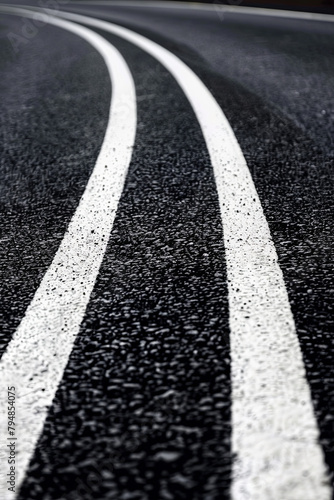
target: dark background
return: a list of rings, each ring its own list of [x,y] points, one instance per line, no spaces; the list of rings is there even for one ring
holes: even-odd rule
[[[288,10],[294,10],[316,12],[334,14],[334,0],[273,0],[268,2],[268,0],[257,0],[253,1],[243,0],[203,0],[199,3],[204,3],[216,5],[232,5],[236,6],[240,5],[245,6],[272,8],[278,8]],[[182,1],[189,1],[193,3],[193,0],[184,0]],[[177,0],[168,0],[171,1],[179,1]],[[76,3],[76,0],[73,1]]]
[[[203,0],[202,4],[203,3],[221,4],[232,5],[239,5],[259,7],[274,8],[278,8],[292,10],[310,11],[319,12],[330,13],[334,13],[334,0],[273,0],[271,3],[266,0],[247,1],[239,0]]]

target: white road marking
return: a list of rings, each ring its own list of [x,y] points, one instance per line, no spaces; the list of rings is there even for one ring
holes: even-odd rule
[[[51,404],[64,371],[88,303],[106,248],[132,154],[136,129],[136,99],[134,83],[128,67],[119,52],[102,37],[89,29],[62,19],[57,19],[50,16],[48,22],[82,37],[100,53],[106,64],[111,78],[112,92],[108,123],[102,147],[87,186],[62,242],[33,299],[0,362],[0,407],[1,457],[6,458],[1,467],[1,500],[13,499],[14,495],[8,489],[6,474],[9,470],[6,453],[9,435],[7,429],[7,386],[15,386],[17,391],[17,440],[16,491],[19,487],[43,428],[48,409]],[[1,8],[2,12],[32,17],[31,11]]]
[[[110,0],[79,0],[74,2],[75,6],[85,5],[104,6],[109,6],[136,7],[161,8],[174,10],[177,9],[191,9],[201,11],[207,11],[227,13],[238,14],[254,15],[294,19],[298,20],[315,21],[334,22],[334,15],[309,12],[290,11],[286,10],[254,7],[250,7],[239,5],[227,5],[222,3],[204,4],[193,2],[188,3],[180,1],[173,1],[173,4],[169,1],[138,1],[124,0],[120,1]]]
[[[235,136],[223,112],[209,91],[193,71],[172,53],[150,40],[126,28],[100,20],[76,14],[61,12],[61,16],[117,35],[136,45],[157,59],[176,79],[192,106],[202,129],[214,170],[224,230],[229,297],[232,370],[232,448],[237,457],[234,466],[232,496],[233,500],[330,500],[331,494],[322,449],[318,442],[319,436],[299,343],[284,281],[268,225],[250,173]]]

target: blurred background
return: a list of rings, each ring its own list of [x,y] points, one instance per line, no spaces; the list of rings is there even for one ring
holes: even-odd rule
[[[268,2],[268,0],[256,0],[252,1],[242,0],[202,0],[201,3],[206,3],[218,5],[239,5],[256,7],[275,8],[279,8],[289,10],[297,10],[304,11],[330,13],[334,14],[334,0],[273,0]],[[169,0],[172,1],[178,1],[176,0]]]

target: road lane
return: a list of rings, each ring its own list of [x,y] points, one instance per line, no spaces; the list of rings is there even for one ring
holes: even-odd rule
[[[41,489],[47,490],[52,497],[74,499],[77,491],[84,498],[119,498],[126,496],[157,498],[172,495],[177,498],[211,495],[227,496],[230,488],[231,461],[230,394],[230,371],[227,286],[221,217],[211,162],[200,127],[190,105],[176,82],[158,62],[132,45],[104,32],[105,36],[124,54],[135,79],[138,98],[138,121],[136,145],[105,257],[92,298],[37,449],[22,491],[22,497],[42,498]]]

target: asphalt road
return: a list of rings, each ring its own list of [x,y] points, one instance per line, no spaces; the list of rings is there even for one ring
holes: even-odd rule
[[[228,176],[240,168],[252,175],[225,186],[220,184],[215,150],[223,140],[205,120],[206,94],[193,80],[177,82],[167,66],[134,42],[77,18],[69,20],[96,33],[117,49],[130,69],[129,78],[115,70],[112,86],[105,56],[86,38],[60,25],[30,25],[23,12],[0,12],[0,145],[0,258],[1,292],[0,309],[1,389],[1,433],[7,441],[7,383],[15,388],[17,433],[15,495],[1,482],[3,498],[26,500],[142,500],[146,499],[323,500],[332,498],[332,478],[334,469],[333,212],[334,92],[334,22],[276,17],[199,8],[63,3],[60,8],[127,27],[171,52],[198,76],[222,110],[240,146],[246,165],[226,127],[226,147],[222,155]],[[136,130],[134,145],[127,130],[132,120],[130,97],[120,99],[119,121],[125,116],[124,134],[112,144],[104,162],[115,163],[109,196],[99,192],[92,218],[85,212],[62,260],[54,258],[75,215],[106,141],[105,135],[116,108],[110,107],[132,76],[135,90]],[[86,266],[82,280],[76,270],[65,276],[74,295],[64,306],[56,271],[42,289],[42,279],[56,265],[71,270],[68,259],[80,258],[85,223],[93,235],[85,248],[93,263]],[[241,216],[228,210],[234,199],[242,200],[234,212],[242,212],[254,184],[256,190],[254,220],[251,210]],[[97,225],[94,215],[101,209],[111,226]],[[45,322],[35,328],[42,313],[27,313],[30,304],[44,311]],[[123,170],[120,149],[124,143],[131,154]],[[2,442],[1,475],[10,468]],[[30,452],[19,450],[27,435],[32,437]],[[28,390],[37,394],[39,403],[24,402]],[[116,208],[109,211],[107,196],[113,197]],[[29,332],[44,339],[40,345]]]

